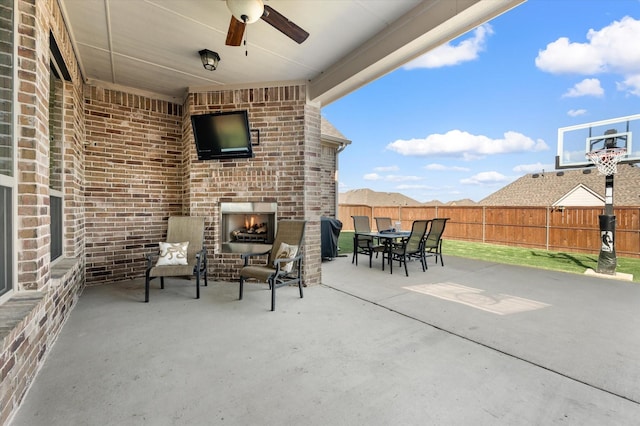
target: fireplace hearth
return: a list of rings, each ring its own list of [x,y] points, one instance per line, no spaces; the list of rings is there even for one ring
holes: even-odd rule
[[[222,253],[239,253],[266,250],[273,242],[275,231],[277,203],[243,202],[228,202],[220,204],[221,218],[221,231],[220,240]]]

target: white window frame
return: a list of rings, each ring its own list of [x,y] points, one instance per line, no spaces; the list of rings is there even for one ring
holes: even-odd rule
[[[17,180],[15,176],[18,169],[17,158],[17,138],[16,134],[17,124],[17,117],[15,105],[18,105],[18,97],[16,88],[16,84],[18,76],[17,68],[15,65],[16,58],[18,58],[17,27],[19,16],[15,1],[13,1],[12,9],[13,15],[13,27],[12,31],[13,53],[13,58],[12,77],[13,81],[12,88],[12,103],[14,106],[12,109],[11,128],[12,144],[12,159],[13,165],[12,176],[0,175],[0,185],[11,188],[12,198],[11,196],[12,206],[11,215],[12,227],[11,245],[13,249],[11,254],[12,272],[11,287],[7,292],[0,296],[0,305],[10,299],[18,290],[18,265],[16,253],[18,245],[18,232],[17,227],[18,207]]]
[[[51,266],[65,257],[65,209],[64,186],[65,179],[64,172],[64,165],[65,145],[64,141],[65,117],[64,103],[65,89],[66,84],[59,66],[52,54],[50,63],[54,66],[59,77],[57,77],[61,84],[60,90],[62,91],[61,116],[60,120],[61,134],[60,146],[61,154],[60,165],[61,169],[60,184],[60,190],[49,188],[49,196],[59,197],[61,200],[61,221],[60,225],[61,231],[61,240],[62,248],[60,256],[55,259],[51,259]],[[50,254],[51,252],[51,248],[54,239],[50,238]],[[50,237],[52,237],[51,226],[50,222]],[[51,141],[51,135],[49,135],[49,141]],[[51,68],[49,68],[49,72],[51,73]],[[51,94],[51,86],[49,89]],[[51,218],[51,211],[49,215]],[[51,81],[51,75],[49,81]]]

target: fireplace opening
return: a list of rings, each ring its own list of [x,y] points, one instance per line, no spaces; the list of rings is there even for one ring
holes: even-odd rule
[[[275,233],[276,217],[276,203],[238,203],[233,202],[229,203],[221,203],[220,207],[221,215],[221,233],[220,240],[222,253],[240,253],[267,250],[273,242]]]

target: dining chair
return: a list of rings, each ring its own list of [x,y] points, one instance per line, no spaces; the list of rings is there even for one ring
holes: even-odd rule
[[[390,273],[393,274],[393,261],[398,261],[400,265],[404,263],[405,273],[408,277],[408,271],[407,262],[412,259],[419,259],[422,266],[423,272],[426,271],[426,262],[424,246],[424,239],[430,220],[417,220],[413,222],[411,232],[408,238],[404,239],[399,243],[388,248],[383,255],[383,262],[382,267],[384,271],[385,256],[387,258],[390,268]]]
[[[427,234],[424,243],[425,257],[435,256],[436,265],[438,262],[438,257],[440,257],[441,266],[444,266],[442,254],[442,236],[445,229],[446,223],[449,218],[435,218],[431,220],[431,225]]]
[[[392,219],[388,217],[375,217],[377,231],[379,232],[393,229],[393,226]]]
[[[362,235],[360,234],[372,232],[368,216],[352,216],[354,223],[354,235],[353,242],[354,240],[352,263],[358,264],[358,254],[363,254],[369,256],[369,267],[372,268],[372,263],[373,253],[377,254],[384,251],[385,246],[381,244],[371,235]]]

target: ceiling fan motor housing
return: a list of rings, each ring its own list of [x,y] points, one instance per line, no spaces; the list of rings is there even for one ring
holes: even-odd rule
[[[264,5],[262,0],[225,0],[228,8],[237,20],[246,24],[250,24],[255,22],[261,18],[264,12]]]

